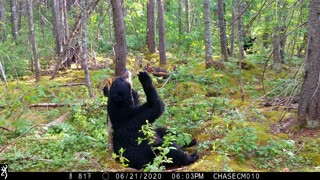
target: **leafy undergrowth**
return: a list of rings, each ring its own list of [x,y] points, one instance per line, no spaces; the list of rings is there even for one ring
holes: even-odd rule
[[[196,150],[200,153],[200,159],[192,165],[177,169],[181,171],[320,171],[320,141],[318,129],[301,129],[295,125],[296,115],[296,108],[285,108],[295,103],[286,103],[285,98],[297,95],[299,87],[299,78],[291,78],[299,67],[286,68],[280,73],[276,73],[268,66],[264,72],[264,65],[260,57],[248,56],[246,62],[247,66],[243,70],[245,101],[241,102],[239,90],[239,74],[237,60],[233,59],[225,63],[226,68],[222,70],[206,69],[203,59],[178,59],[170,55],[170,64],[166,66],[170,73],[170,79],[152,77],[160,95],[166,104],[166,110],[155,124],[172,128],[178,131],[190,134],[198,140],[197,147],[193,147],[190,152]],[[112,71],[108,69],[90,71],[96,97],[90,99],[85,86],[60,86],[67,83],[84,82],[83,72],[74,70],[64,72],[52,81],[45,75],[37,85],[32,77],[24,77],[17,81],[10,81],[7,87],[1,85],[0,112],[0,163],[8,163],[11,171],[133,171],[126,168],[112,158],[112,152],[108,152],[108,134],[106,106],[107,98],[103,97],[101,89],[102,80],[111,77]],[[70,106],[50,107],[31,107],[40,103],[70,103]],[[145,97],[138,79],[134,75],[133,84],[141,95],[141,102],[145,102]],[[48,124],[59,120],[63,121],[53,124]]]

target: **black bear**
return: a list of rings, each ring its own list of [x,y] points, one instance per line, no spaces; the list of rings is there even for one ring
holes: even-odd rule
[[[244,38],[244,42],[243,47],[244,45],[244,51],[245,51],[250,54],[251,53],[252,53],[250,50],[252,47],[256,39],[256,37],[252,38],[251,36],[245,36]]]
[[[136,139],[145,137],[143,133],[139,131],[143,125],[145,125],[147,120],[152,124],[163,113],[165,106],[154,87],[151,79],[147,72],[141,72],[137,75],[146,95],[146,103],[139,105],[137,92],[133,90],[130,78],[122,76],[115,79],[108,92],[108,102],[107,109],[113,129],[113,148],[115,153],[119,155],[119,151],[122,147],[125,151],[122,155],[129,160],[129,167],[140,169],[145,165],[153,161],[156,156],[152,149],[153,146],[159,146],[162,144],[164,135],[167,133],[166,128],[158,128],[154,131],[156,135],[155,142],[150,146],[146,140],[139,144]],[[190,155],[184,152],[181,147],[174,143],[170,145],[176,148],[170,150],[166,157],[172,158],[173,163],[165,164],[166,167],[179,166],[188,165],[196,161],[200,156],[196,153]],[[196,144],[196,141],[192,141],[189,146]],[[123,73],[127,75],[129,73]]]

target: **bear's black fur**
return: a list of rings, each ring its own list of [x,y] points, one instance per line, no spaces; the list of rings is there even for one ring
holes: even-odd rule
[[[139,145],[136,139],[145,137],[143,133],[139,131],[143,125],[145,125],[147,120],[152,124],[163,113],[165,106],[152,83],[151,79],[147,72],[141,72],[137,75],[143,87],[146,97],[147,102],[139,106],[138,98],[139,96],[137,92],[132,89],[132,85],[126,77],[118,77],[112,84],[107,94],[109,98],[107,108],[108,114],[110,118],[113,130],[113,146],[115,154],[119,154],[119,150],[123,147],[124,151],[123,156],[129,160],[129,167],[140,169],[144,167],[147,164],[153,161],[156,156],[152,150],[152,146],[161,146],[163,141],[163,137],[167,132],[167,128],[158,128],[154,131],[156,135],[154,144],[149,145],[147,141],[143,141]],[[165,164],[167,167],[188,165],[196,161],[200,156],[196,153],[190,155],[184,152],[181,147],[174,143],[170,145],[176,148],[176,150],[172,149],[170,151],[166,156],[173,159],[173,163]],[[193,140],[189,145],[193,145],[197,142]]]

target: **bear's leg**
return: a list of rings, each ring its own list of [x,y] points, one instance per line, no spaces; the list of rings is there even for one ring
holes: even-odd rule
[[[198,153],[194,153],[190,155],[185,152],[176,144],[172,144],[172,147],[174,147],[177,149],[171,149],[169,153],[168,152],[167,157],[172,158],[173,163],[170,163],[164,165],[167,167],[182,166],[191,164],[195,162],[199,157]]]

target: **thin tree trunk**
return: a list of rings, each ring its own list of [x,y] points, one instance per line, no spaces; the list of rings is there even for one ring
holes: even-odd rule
[[[205,33],[205,43],[206,61],[206,69],[210,68],[213,66],[212,51],[212,44],[211,27],[211,21],[210,4],[210,0],[204,0],[204,15]]]
[[[308,37],[307,54],[305,60],[305,70],[304,81],[301,89],[299,101],[299,107],[298,112],[299,122],[304,125],[307,124],[308,127],[313,128],[319,127],[320,123],[320,50],[319,52],[320,46],[320,21],[319,17],[320,7],[320,0],[310,0],[309,10],[309,14]]]
[[[5,27],[6,23],[5,5],[5,1],[4,0],[0,0],[0,41],[5,41],[6,39],[6,31]]]
[[[69,35],[68,23],[67,10],[67,6],[66,1],[68,0],[60,0],[60,11],[61,17],[60,15],[61,21],[61,26],[62,30],[61,31],[63,32],[62,35],[63,36],[62,39],[63,40],[62,43],[64,47],[67,43],[68,45]]]
[[[239,59],[242,60],[244,59],[244,54],[243,37],[243,30],[242,13],[242,0],[238,0],[238,34],[239,50]]]
[[[80,1],[81,5],[82,14],[81,21],[81,34],[82,56],[82,66],[84,70],[86,82],[87,87],[88,87],[90,98],[94,97],[94,95],[91,84],[89,71],[87,63],[87,55],[86,34],[87,33],[86,26],[87,13],[86,8],[86,0],[82,0]]]
[[[33,55],[33,60],[35,72],[36,81],[40,81],[41,77],[40,72],[40,65],[38,55],[37,45],[35,32],[34,30],[33,13],[32,4],[32,0],[27,0],[27,10],[29,18],[29,30],[32,47]]]
[[[186,20],[186,33],[189,34],[190,32],[190,6],[189,8],[190,3],[189,0],[185,0],[185,6],[186,18],[185,16]]]
[[[27,11],[25,7],[26,5],[26,1],[24,0],[17,0],[17,24],[18,32],[19,32],[22,26],[22,19],[26,14],[25,12]]]
[[[179,41],[178,43],[180,47],[182,43],[182,41],[181,43],[182,39],[182,18],[181,20],[182,12],[182,0],[178,0],[178,25],[179,37]]]
[[[270,42],[269,37],[270,39],[269,35],[270,37],[269,33],[270,35],[270,28],[267,28],[270,26],[266,26],[266,27],[263,34],[263,47],[268,48]],[[266,16],[265,19],[265,24],[270,25],[271,17],[272,16]]]
[[[11,26],[12,30],[12,35],[15,43],[17,43],[18,31],[18,26],[17,28],[18,24],[17,11],[17,4],[16,0],[10,0],[11,10],[11,20],[12,28]]]
[[[166,60],[166,36],[165,32],[164,17],[164,1],[162,0],[157,0],[158,4],[158,24],[159,42],[159,47],[160,59],[160,63],[161,65],[165,65],[167,63]]]
[[[238,17],[239,15],[238,22],[238,32],[239,50],[239,72],[240,90],[240,94],[242,102],[244,102],[244,96],[245,98],[244,91],[242,77],[242,70],[241,72],[242,66],[242,61],[244,58],[244,54],[243,39],[243,35],[242,12],[242,0],[238,0]]]
[[[284,32],[283,27],[279,26],[276,26],[274,31],[273,38],[273,55],[274,61],[273,68],[278,72],[282,71],[281,70],[281,65],[284,60],[283,57],[284,59],[283,51],[282,47],[283,47],[281,40]]]
[[[221,47],[221,51],[223,58],[224,61],[228,61],[227,44],[226,29],[224,17],[224,0],[218,0],[218,11],[219,21],[220,37]]]
[[[237,0],[232,0],[232,11],[231,26],[231,33],[230,42],[231,40],[230,45],[230,56],[233,57],[234,57],[234,52],[235,38],[236,36],[235,35],[236,23],[235,25],[236,19],[235,15],[236,9],[236,5],[235,1]]]
[[[149,50],[150,53],[155,53],[156,51],[156,40],[155,35],[156,31],[155,26],[155,0],[150,0],[148,1],[147,10],[147,46]]]
[[[127,51],[126,38],[126,32],[123,14],[122,6],[120,1],[111,0],[113,1],[111,1],[113,12],[113,20],[115,36],[115,48],[114,46],[115,52],[115,63],[116,65],[115,70],[115,74],[116,76],[120,76],[126,67],[126,55]]]
[[[60,5],[59,0],[52,0],[53,16],[53,31],[55,39],[56,49],[56,55],[59,62],[62,55],[63,50],[62,41],[62,35],[61,30],[62,30],[60,14]]]

